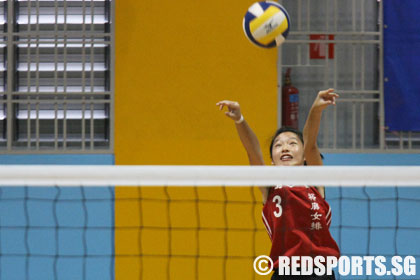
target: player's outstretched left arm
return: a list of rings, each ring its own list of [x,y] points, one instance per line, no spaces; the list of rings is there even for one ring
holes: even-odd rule
[[[321,165],[323,164],[319,149],[317,145],[317,139],[323,110],[327,108],[328,106],[336,104],[336,99],[340,96],[333,91],[335,90],[330,88],[331,89],[320,91],[318,94],[311,108],[303,130],[304,144],[304,152],[305,158],[307,165]],[[323,197],[324,195],[324,187],[318,187],[318,189]]]

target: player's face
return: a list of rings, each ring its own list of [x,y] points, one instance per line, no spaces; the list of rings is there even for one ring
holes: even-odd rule
[[[303,165],[304,161],[304,149],[303,144],[299,138],[295,133],[291,132],[283,132],[275,138],[272,150],[272,162],[274,165],[287,166],[296,166]]]

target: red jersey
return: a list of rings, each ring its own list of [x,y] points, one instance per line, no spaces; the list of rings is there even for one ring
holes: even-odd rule
[[[337,244],[330,234],[329,229],[331,222],[331,208],[315,187],[299,187],[280,186],[270,188],[267,200],[263,208],[263,221],[272,242],[272,246],[270,256],[274,263],[274,267],[278,267],[278,257],[281,256],[334,256],[339,257],[340,253]]]

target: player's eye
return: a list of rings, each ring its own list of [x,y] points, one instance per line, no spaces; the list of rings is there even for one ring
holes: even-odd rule
[[[297,145],[297,142],[293,141],[294,142],[290,142],[290,145]]]

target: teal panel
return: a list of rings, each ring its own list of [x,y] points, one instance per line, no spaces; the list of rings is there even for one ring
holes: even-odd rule
[[[114,187],[86,188],[77,187],[69,188],[52,187],[48,188],[34,188],[29,187],[0,187],[0,279],[29,279],[34,280],[57,279],[101,279],[110,280],[114,279]],[[0,164],[51,164],[74,165],[114,165],[114,155],[105,154],[103,155],[0,155]]]
[[[417,216],[420,212],[420,181],[418,188],[411,188],[396,187],[392,188],[341,188],[333,187],[326,190],[327,200],[332,208],[332,217],[331,232],[340,247],[342,255],[358,255],[362,256],[369,255],[377,256],[382,255],[388,258],[394,255],[406,256],[411,255],[416,256],[416,264],[420,263],[420,220]],[[420,165],[420,154],[324,154],[324,165],[365,165],[370,166],[375,165],[379,166],[392,165]],[[337,274],[337,279],[366,279],[366,276],[341,276]],[[402,275],[397,279],[413,279],[416,277]],[[396,279],[392,276],[382,276],[381,279]]]

